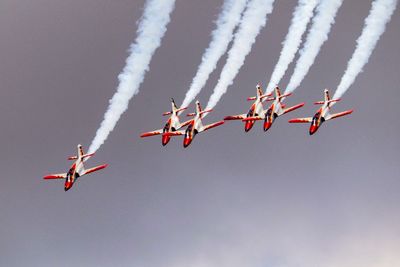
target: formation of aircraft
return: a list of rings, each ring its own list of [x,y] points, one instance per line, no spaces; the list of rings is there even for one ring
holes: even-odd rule
[[[263,130],[266,131],[272,126],[272,124],[276,118],[282,115],[295,110],[305,105],[301,103],[297,105],[287,108],[283,101],[287,97],[291,95],[291,93],[285,94],[281,94],[279,87],[276,87],[274,91],[275,95],[274,97],[269,97],[273,94],[268,94],[262,95],[262,92],[257,94],[260,95],[252,106],[249,112],[246,117],[242,115],[231,116],[225,117],[225,120],[234,120],[241,119],[245,124],[245,131],[247,132],[253,125],[255,121],[260,120],[264,120]],[[262,103],[264,101],[273,101],[267,110],[264,110]],[[262,89],[258,84],[257,86],[258,92]],[[256,107],[257,112],[250,112]]]
[[[305,103],[301,103],[287,108],[283,101],[287,97],[292,93],[285,94],[281,94],[279,87],[275,88],[273,98],[272,93],[264,94],[260,84],[256,86],[257,91],[256,96],[247,98],[248,101],[254,101],[247,113],[226,117],[222,120],[207,125],[203,125],[204,114],[211,112],[212,109],[206,110],[202,110],[200,103],[196,100],[195,107],[195,112],[187,114],[191,119],[181,123],[179,117],[179,113],[187,109],[187,107],[178,108],[173,98],[171,101],[171,111],[163,113],[163,117],[170,115],[163,129],[142,133],[139,137],[146,137],[160,135],[162,136],[162,145],[165,146],[173,136],[184,136],[183,145],[185,148],[189,146],[197,134],[221,125],[227,120],[241,120],[245,125],[245,131],[247,132],[251,130],[256,121],[260,120],[264,120],[263,130],[267,131],[271,126],[277,117],[302,107]],[[68,160],[76,160],[67,173],[45,175],[43,179],[65,179],[64,191],[68,191],[80,177],[99,170],[106,168],[106,164],[100,165],[89,169],[85,169],[84,162],[95,154],[85,154],[81,145],[78,145],[78,155],[69,157]],[[324,89],[324,101],[320,101],[313,103],[321,106],[313,117],[301,118],[297,118],[289,120],[290,123],[311,123],[308,134],[313,135],[324,121],[329,120],[351,114],[354,110],[347,110],[342,112],[331,114],[330,110],[333,104],[341,100],[330,98],[328,89]],[[264,110],[263,102],[272,101],[268,108]],[[184,131],[180,129],[187,127]]]
[[[211,124],[205,125],[203,125],[202,119],[204,114],[212,111],[212,109],[206,110],[202,110],[201,106],[198,100],[195,104],[196,106],[195,113],[190,113],[186,115],[194,118],[188,121],[187,124],[188,126],[185,131],[179,130],[181,131],[167,132],[162,135],[165,136],[175,136],[184,135],[183,145],[185,148],[189,146],[194,138],[197,134],[218,126],[222,125],[224,122],[223,120]]]
[[[106,168],[107,164],[97,166],[89,169],[85,169],[84,165],[84,161],[88,159],[94,155],[94,153],[88,154],[84,154],[82,146],[80,143],[77,147],[78,149],[78,155],[69,157],[68,160],[76,160],[72,165],[67,173],[53,174],[48,175],[43,177],[46,179],[65,179],[64,190],[67,191],[72,187],[79,177],[83,176],[96,171]]]
[[[330,97],[328,89],[324,89],[324,101],[320,101],[313,103],[317,105],[322,105],[317,111],[313,117],[299,118],[297,118],[289,120],[290,123],[311,123],[309,130],[309,134],[312,135],[317,131],[323,122],[329,120],[344,116],[352,113],[353,111],[354,110],[349,110],[333,114],[329,112],[332,105],[337,102],[341,100],[339,99],[330,99]]]

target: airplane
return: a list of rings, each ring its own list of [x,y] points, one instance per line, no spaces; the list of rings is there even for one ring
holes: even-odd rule
[[[167,132],[162,135],[171,136],[175,136],[184,135],[183,145],[185,148],[189,146],[194,138],[197,134],[218,126],[222,125],[224,122],[223,120],[210,124],[204,126],[202,120],[204,114],[212,111],[212,109],[206,110],[202,110],[201,106],[198,100],[195,104],[196,105],[196,109],[195,113],[190,113],[186,115],[194,118],[188,121],[188,126],[186,130],[185,131],[179,130],[181,131]]]
[[[287,108],[286,109],[286,105],[281,102],[287,97],[293,94],[292,93],[282,94],[281,93],[279,87],[276,87],[274,91],[275,93],[275,97],[271,98],[268,97],[266,100],[267,101],[273,100],[272,104],[269,107],[266,112],[262,112],[260,115],[243,119],[242,121],[246,122],[250,121],[254,122],[256,120],[260,120],[264,119],[264,123],[263,127],[264,131],[267,131],[272,125],[276,118],[282,115],[295,110],[303,106],[304,106],[305,103],[301,103],[291,107]]]
[[[330,97],[328,89],[324,89],[324,101],[320,101],[313,103],[316,105],[323,105],[317,110],[316,114],[312,117],[302,118],[297,118],[289,120],[289,123],[311,123],[309,130],[309,134],[312,135],[317,131],[323,122],[329,120],[344,116],[352,113],[353,111],[354,110],[349,110],[333,114],[330,114],[330,109],[333,103],[340,101],[340,99],[330,99]]]
[[[263,94],[262,89],[260,84],[257,84],[256,88],[257,92],[256,96],[247,98],[248,101],[254,100],[254,102],[251,106],[247,114],[243,114],[230,116],[225,117],[224,120],[240,120],[244,121],[245,122],[245,132],[246,132],[250,131],[254,124],[256,120],[244,120],[244,119],[252,117],[257,117],[263,114],[264,112],[263,106],[262,103],[264,99],[272,95],[272,93],[268,94]]]
[[[172,105],[171,111],[163,113],[163,116],[171,115],[167,121],[163,129],[161,129],[141,134],[140,137],[148,137],[158,135],[169,132],[173,132],[187,125],[191,121],[188,121],[184,123],[180,123],[179,116],[179,112],[180,112],[187,109],[187,107],[182,108],[178,108],[173,98],[171,98],[171,107]],[[169,142],[171,137],[166,135],[162,135],[162,145],[164,146]]]
[[[64,190],[67,191],[71,188],[78,178],[84,175],[103,169],[107,167],[107,164],[97,166],[89,169],[85,169],[84,166],[84,162],[92,156],[94,155],[94,153],[88,154],[84,154],[83,150],[82,145],[79,144],[77,147],[78,151],[78,155],[69,157],[68,160],[76,160],[67,173],[56,174],[52,174],[45,176],[44,175],[44,179],[65,179],[65,183]]]

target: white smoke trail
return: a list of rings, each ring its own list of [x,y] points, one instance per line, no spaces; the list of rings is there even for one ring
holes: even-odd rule
[[[344,94],[354,81],[359,73],[361,72],[363,67],[368,61],[380,37],[385,30],[386,24],[390,19],[396,8],[397,0],[375,0],[372,4],[372,6],[368,16],[365,20],[365,22],[363,30],[357,41],[356,49],[348,63],[346,70],[335,93],[334,98],[339,98]]]
[[[321,1],[317,8],[317,15],[313,18],[312,25],[309,31],[306,42],[303,47],[300,51],[300,58],[297,60],[294,72],[292,76],[286,89],[286,93],[294,91],[300,84],[308,72],[315,59],[319,52],[324,42],[328,39],[328,35],[333,24],[338,10],[342,4],[343,0],[321,0]]]
[[[277,86],[284,75],[289,65],[294,59],[295,55],[299,48],[302,40],[302,37],[307,28],[307,25],[313,16],[313,12],[316,6],[319,2],[319,0],[299,0],[298,4],[295,9],[292,19],[290,27],[283,43],[283,48],[282,48],[278,62],[275,67],[268,84],[267,91],[265,92],[270,93]]]
[[[228,58],[226,63],[224,66],[217,84],[207,104],[207,109],[210,109],[214,107],[222,96],[227,91],[227,87],[232,84],[233,80],[238,73],[241,67],[244,63],[245,58],[251,50],[251,48],[255,41],[262,27],[266,26],[267,19],[267,15],[272,12],[274,0],[251,0],[248,4],[246,10],[243,15],[239,28],[235,35],[234,42],[228,53]]]
[[[147,0],[145,6],[144,13],[140,21],[138,28],[136,41],[129,47],[130,55],[126,60],[126,64],[123,70],[118,76],[119,84],[115,93],[109,103],[109,105],[99,129],[98,129],[89,149],[90,153],[95,152],[104,142],[110,133],[114,128],[120,117],[128,109],[129,100],[139,91],[139,87],[143,80],[146,72],[149,68],[149,64],[156,49],[160,46],[162,38],[166,31],[166,27],[170,20],[170,15],[174,8],[175,4],[175,0]]]
[[[189,105],[203,88],[211,73],[216,67],[218,61],[226,51],[230,42],[232,39],[234,30],[239,23],[242,14],[246,6],[247,0],[225,0],[222,10],[216,22],[216,28],[212,33],[212,39],[208,47],[205,51],[202,57],[201,63],[198,68],[197,72],[191,83],[190,87],[185,96],[185,98],[181,106],[185,107]]]

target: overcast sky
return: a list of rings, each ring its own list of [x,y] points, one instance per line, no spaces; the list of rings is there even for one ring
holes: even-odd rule
[[[66,172],[70,163],[65,158],[76,153],[76,144],[81,143],[88,148],[117,85],[117,76],[124,66],[128,47],[135,38],[137,26],[145,0],[0,0],[0,161],[1,171],[0,194],[0,266],[29,266],[214,267],[400,267],[400,169],[399,160],[400,52],[400,15],[397,9],[364,70],[333,110],[355,109],[352,115],[325,123],[313,137],[308,136],[308,126],[287,124],[289,118],[311,116],[317,107],[310,103],[323,99],[322,91],[325,87],[336,89],[353,50],[372,2],[363,0],[345,1],[338,13],[336,23],[303,83],[287,101],[289,105],[305,101],[306,106],[277,120],[266,134],[260,122],[247,134],[242,123],[233,121],[197,136],[189,148],[183,149],[181,137],[173,139],[166,147],[161,147],[161,137],[139,139],[140,133],[161,128],[165,122],[161,114],[170,109],[170,96],[181,103],[208,44],[222,0],[178,0],[161,47],[156,52],[140,91],[107,140],[86,166],[108,163],[108,169],[82,178],[70,191],[64,192],[63,181],[43,181],[44,174]],[[254,95],[256,82],[265,83],[273,71],[297,1],[277,0],[274,9],[233,85],[205,121],[209,123],[230,115],[244,113],[249,107],[246,97]],[[205,105],[226,59],[224,56],[198,99]],[[292,64],[280,87],[286,86],[293,69]]]

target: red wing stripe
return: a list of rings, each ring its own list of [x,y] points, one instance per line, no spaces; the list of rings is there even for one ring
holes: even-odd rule
[[[66,178],[66,173],[64,174],[54,174],[48,175],[43,177],[43,179],[62,179]]]
[[[344,116],[352,113],[354,111],[352,110],[348,110],[343,112],[332,114],[330,118],[331,119],[332,119]]]
[[[156,130],[158,131],[147,132],[140,135],[140,137],[148,137],[158,135],[162,133],[162,130]]]
[[[210,129],[221,125],[224,124],[224,121],[221,121],[211,124],[205,126],[203,131],[209,130]]]
[[[293,111],[299,108],[304,106],[306,104],[304,103],[300,103],[300,104],[290,107],[284,110],[284,114],[288,113],[289,112]]]
[[[103,169],[107,167],[109,165],[105,164],[103,165],[97,166],[86,170],[84,174],[86,175],[87,174]]]
[[[312,118],[295,118],[297,119],[293,119],[289,120],[289,123],[307,123],[311,122]]]

